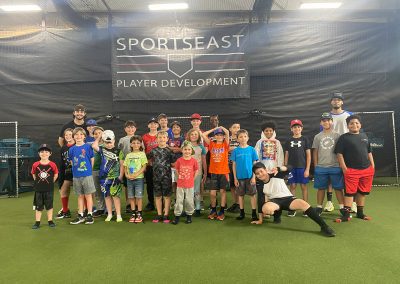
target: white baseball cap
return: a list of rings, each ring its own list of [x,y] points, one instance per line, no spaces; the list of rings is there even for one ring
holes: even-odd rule
[[[111,130],[105,130],[102,135],[102,140],[105,141],[111,141],[115,140],[115,136],[113,131]]]

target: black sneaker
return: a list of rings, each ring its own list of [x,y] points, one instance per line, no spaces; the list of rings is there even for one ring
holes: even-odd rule
[[[71,213],[69,209],[68,211],[64,213],[64,218],[63,216],[64,220],[66,218],[71,218],[71,216],[72,218]]]
[[[80,224],[85,222],[85,218],[83,216],[79,215],[75,218],[75,219],[70,222],[70,224],[75,225]]]
[[[288,212],[287,216],[290,217],[295,217],[296,215],[296,211],[294,210],[288,210]]]
[[[321,230],[321,234],[322,232],[325,236],[330,237],[334,237],[336,234],[333,229],[328,226],[324,227],[322,227]]]
[[[61,209],[61,211],[59,211],[55,218],[58,219],[63,219],[64,217],[64,213]]]
[[[227,209],[227,212],[234,213],[236,209],[238,204],[234,203]]]
[[[192,216],[191,215],[187,215],[185,223],[188,224],[192,223],[192,217],[191,219]]]
[[[243,220],[245,217],[244,213],[242,216],[242,214],[240,215],[237,217],[236,216],[236,220]]]
[[[32,229],[39,229],[40,227],[40,222],[35,222],[33,226],[32,225]]]
[[[181,216],[182,217],[186,217],[187,215],[186,211],[182,211]]]
[[[258,216],[254,215],[252,215],[252,221],[257,221],[259,219]]]
[[[94,217],[92,218],[97,218],[103,216],[104,214],[104,210],[96,210],[98,211],[94,212],[92,216]]]
[[[273,223],[276,224],[280,224],[281,222],[281,217],[274,217]]]
[[[149,203],[145,206],[144,211],[151,211],[155,210],[155,208],[153,204]]]
[[[57,226],[56,225],[53,221],[48,221],[48,223],[49,227],[53,228]]]
[[[201,215],[201,210],[195,210],[194,214],[192,215],[195,217],[200,217]]]
[[[175,216],[174,220],[171,222],[173,225],[177,225],[178,224],[180,220],[180,216]]]
[[[85,219],[85,224],[93,224],[94,222],[94,220],[92,214],[88,214]]]
[[[323,208],[319,207],[316,207],[315,210],[318,215],[321,216],[322,212],[323,212]]]

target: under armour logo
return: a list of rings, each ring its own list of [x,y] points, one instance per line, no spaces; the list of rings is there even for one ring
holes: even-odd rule
[[[299,141],[297,142],[291,141],[291,147],[294,148],[292,147],[297,146],[299,149],[301,146],[301,142],[303,141]]]

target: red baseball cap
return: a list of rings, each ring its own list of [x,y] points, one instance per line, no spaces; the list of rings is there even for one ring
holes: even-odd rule
[[[292,120],[290,124],[290,127],[293,127],[294,125],[298,125],[302,127],[303,127],[302,121],[298,119],[294,119],[296,120]]]
[[[195,114],[192,114],[190,119],[192,120],[195,119],[202,120],[201,115],[197,113],[193,113]]]

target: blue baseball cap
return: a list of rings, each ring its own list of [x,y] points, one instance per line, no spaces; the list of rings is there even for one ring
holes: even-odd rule
[[[97,124],[96,120],[92,119],[88,119],[86,122],[86,126],[97,126]]]
[[[225,135],[224,131],[220,128],[218,128],[214,130],[214,135],[216,135],[220,134]]]

